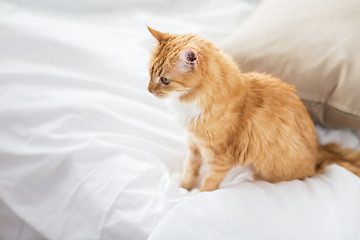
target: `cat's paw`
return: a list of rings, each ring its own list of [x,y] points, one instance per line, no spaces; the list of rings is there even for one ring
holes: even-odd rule
[[[193,184],[189,184],[185,182],[180,182],[180,185],[179,186],[188,190],[189,191],[191,191],[193,187]]]
[[[190,196],[193,196],[201,192],[200,191],[198,188],[193,188],[189,193]]]
[[[176,184],[182,188],[184,188],[188,190],[189,192],[194,186],[194,181],[183,176],[178,172],[175,172],[171,174],[171,178]]]
[[[196,183],[196,176],[194,174],[187,172],[183,172],[180,177],[180,187],[184,188],[190,191],[195,185]]]

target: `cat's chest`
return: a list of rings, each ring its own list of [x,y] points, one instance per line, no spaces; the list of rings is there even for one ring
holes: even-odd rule
[[[174,97],[170,99],[169,104],[169,109],[179,123],[185,126],[189,123],[196,120],[200,117],[201,113],[201,109],[199,108],[198,103],[197,101],[189,102],[187,102],[181,101],[177,98]]]

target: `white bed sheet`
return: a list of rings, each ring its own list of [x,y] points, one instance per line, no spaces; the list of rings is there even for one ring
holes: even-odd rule
[[[151,234],[151,239],[171,239],[168,234],[175,233],[188,239],[204,239],[195,234],[210,234],[207,239],[225,239],[228,230],[255,240],[267,229],[276,230],[280,223],[287,225],[286,217],[282,222],[267,222],[268,228],[249,228],[248,222],[257,222],[261,218],[289,216],[292,211],[299,224],[291,224],[295,232],[302,228],[305,234],[316,230],[300,223],[306,221],[317,224],[322,220],[329,225],[325,236],[333,237],[342,236],[346,239],[360,239],[359,231],[360,187],[360,180],[338,166],[331,166],[325,174],[303,182],[297,181],[272,185],[261,182],[252,183],[245,180],[249,173],[241,168],[233,169],[222,185],[223,190],[191,196],[171,179],[170,175],[180,170],[185,154],[183,131],[166,111],[165,103],[146,92],[149,50],[153,42],[144,24],[164,31],[185,32],[199,32],[212,40],[217,41],[233,30],[254,9],[255,1],[182,1],[178,3],[169,0],[155,1],[77,1],[14,0],[0,2],[0,212],[0,239],[57,239],[61,240],[108,239],[145,239]],[[355,131],[318,129],[322,141],[337,140],[349,146],[359,147],[359,137]],[[212,220],[218,225],[202,224],[202,220]],[[317,212],[311,210],[325,202],[327,204]],[[213,209],[214,202],[228,201]],[[255,206],[262,205],[258,210],[251,211]],[[195,228],[185,228],[191,222]],[[225,226],[222,219],[229,222]]]

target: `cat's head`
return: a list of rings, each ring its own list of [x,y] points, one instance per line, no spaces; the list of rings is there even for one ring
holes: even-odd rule
[[[158,97],[166,97],[171,95],[182,96],[190,94],[201,85],[200,77],[201,75],[201,71],[199,67],[202,61],[199,44],[202,40],[199,36],[191,34],[170,34],[157,31],[148,27],[150,32],[158,42],[157,48],[153,51],[150,63],[150,67],[149,71],[150,79],[148,87],[148,91]]]

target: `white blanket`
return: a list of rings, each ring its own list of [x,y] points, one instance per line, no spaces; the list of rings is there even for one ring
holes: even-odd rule
[[[0,228],[0,239],[8,240],[17,239],[81,240],[88,239],[156,239],[271,239],[267,236],[280,236],[275,239],[360,239],[360,179],[338,166],[330,166],[324,174],[305,180],[274,184],[247,181],[248,171],[237,167],[226,178],[219,191],[192,196],[169,177],[180,170],[185,154],[183,131],[167,111],[164,102],[147,93],[149,48],[154,44],[145,24],[162,31],[185,32],[198,32],[216,42],[231,32],[254,8],[254,1],[192,1],[124,1],[78,1],[14,0],[0,3]],[[359,133],[346,130],[326,130],[318,128],[322,141],[334,140],[353,147],[359,146]]]

